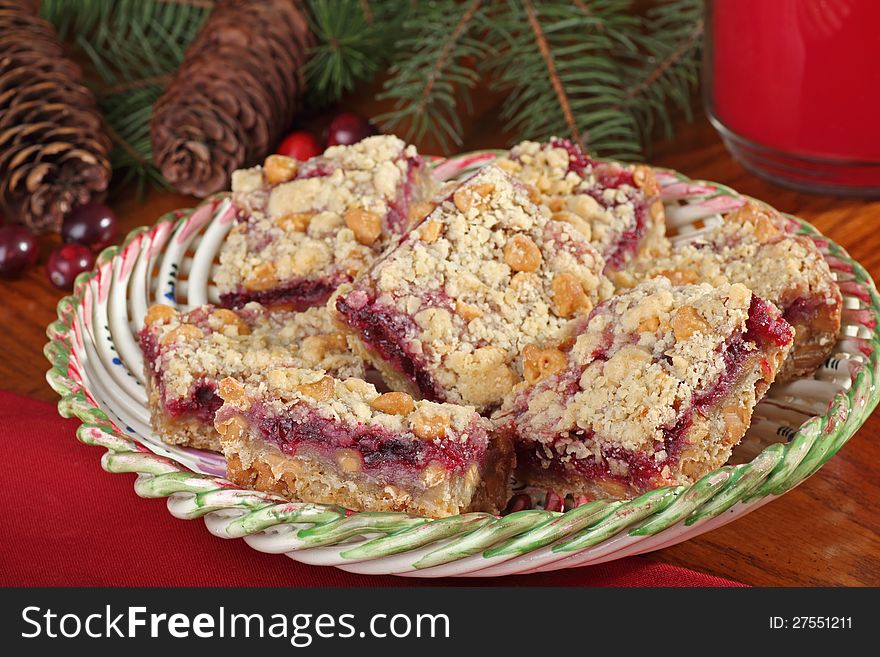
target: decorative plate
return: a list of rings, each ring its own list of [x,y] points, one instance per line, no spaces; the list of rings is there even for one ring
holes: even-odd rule
[[[428,577],[453,576],[493,576],[544,571],[595,564],[663,548],[724,525],[785,493],[814,473],[852,437],[878,403],[878,337],[875,331],[880,310],[880,298],[870,276],[846,252],[803,221],[790,217],[797,230],[817,241],[844,293],[843,325],[834,353],[812,377],[773,387],[755,410],[752,426],[729,464],[688,486],[660,488],[629,501],[598,500],[561,513],[537,508],[499,517],[475,512],[436,521],[400,513],[348,513],[341,507],[291,502],[273,495],[239,489],[224,478],[225,462],[216,454],[165,445],[151,433],[143,377],[143,359],[133,334],[141,327],[147,307],[159,299],[187,309],[218,299],[211,281],[219,247],[234,220],[228,196],[218,194],[191,210],[176,211],[161,218],[155,226],[130,232],[122,246],[103,250],[93,271],[78,276],[73,294],[58,302],[58,320],[49,326],[45,353],[52,365],[46,379],[61,396],[59,412],[83,421],[76,434],[83,443],[105,447],[101,465],[111,473],[136,472],[135,491],[144,498],[166,498],[170,513],[181,519],[203,518],[210,532],[222,538],[242,538],[258,551],[283,554],[306,563],[337,566],[353,572]],[[742,206],[745,197],[719,184],[690,180],[674,171],[658,170],[672,240],[686,240],[721,221],[721,216]],[[433,162],[437,179],[460,177],[495,159],[497,152],[485,151]]]

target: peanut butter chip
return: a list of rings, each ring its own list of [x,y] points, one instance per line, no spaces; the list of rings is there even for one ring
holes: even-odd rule
[[[676,342],[686,340],[699,332],[706,333],[710,328],[708,324],[692,306],[683,306],[674,313],[671,323]]]
[[[524,378],[528,383],[533,384],[565,368],[567,360],[565,354],[558,349],[552,347],[543,349],[533,344],[525,347],[522,353]]]
[[[435,206],[433,203],[427,202],[419,202],[411,205],[408,210],[408,219],[411,221],[415,221],[424,218],[434,210]]]
[[[245,419],[239,416],[234,416],[224,421],[215,423],[215,429],[220,435],[228,440],[233,441],[238,440],[247,427],[247,423]]]
[[[361,455],[357,450],[346,448],[336,450],[335,458],[338,465],[341,470],[346,473],[355,473],[360,472],[362,468],[361,461]]]
[[[287,213],[280,216],[275,223],[283,230],[293,232],[306,232],[311,221],[314,215],[313,213]]]
[[[412,419],[412,430],[417,437],[423,440],[431,440],[443,437],[450,422],[449,417],[443,414],[422,413],[416,416]]]
[[[780,234],[780,232],[768,216],[762,214],[757,217],[755,225],[755,235],[758,241],[762,244],[766,244],[778,238]]]
[[[263,263],[255,268],[251,277],[244,282],[245,288],[252,291],[264,291],[272,288],[276,283],[276,270],[273,264],[269,263]]]
[[[565,209],[565,199],[561,197],[554,197],[549,200],[548,205],[549,209],[553,212],[559,212]]]
[[[395,415],[407,415],[415,409],[413,398],[409,394],[402,392],[390,392],[379,395],[371,403],[372,408],[380,412]]]
[[[694,270],[686,269],[676,269],[672,270],[665,270],[658,272],[658,276],[663,276],[667,278],[675,285],[693,284],[697,282],[698,276]]]
[[[180,340],[193,339],[193,340],[203,338],[203,333],[198,327],[191,324],[183,324],[169,332],[163,337],[161,341],[163,345],[169,344]]]
[[[633,181],[636,187],[643,189],[648,196],[653,196],[660,192],[655,174],[651,168],[643,165],[638,165],[633,168]]]
[[[419,239],[426,243],[433,243],[438,239],[442,226],[440,222],[433,219],[428,219],[419,229]]]
[[[469,322],[472,320],[483,316],[484,314],[480,309],[475,306],[460,301],[456,301],[455,308],[456,314],[463,318],[464,320]]]
[[[250,407],[244,388],[239,381],[231,377],[226,377],[220,381],[218,388],[218,394],[225,402],[236,406],[244,410]]]
[[[223,325],[228,326],[236,326],[238,331],[238,336],[245,336],[251,333],[250,328],[244,320],[231,310],[221,308],[212,312],[212,318],[218,321]]]
[[[177,311],[170,306],[163,304],[153,304],[148,310],[145,317],[145,324],[149,325],[160,322],[163,323],[177,315]]]
[[[297,391],[304,396],[308,397],[316,401],[325,401],[331,398],[334,392],[334,381],[330,376],[325,376],[317,381],[312,383],[297,385]]]
[[[534,272],[539,268],[542,261],[542,255],[540,250],[530,237],[520,234],[516,234],[508,240],[504,247],[503,252],[505,261],[512,270],[517,272],[521,271],[530,272]]]
[[[271,155],[266,158],[263,168],[266,180],[270,185],[274,185],[290,181],[297,175],[298,169],[298,164],[295,159],[281,155]]]
[[[725,424],[725,430],[724,443],[727,445],[734,445],[739,442],[748,427],[749,415],[749,409],[741,407],[738,403],[722,408],[721,416]]]
[[[357,241],[361,244],[369,246],[375,243],[382,233],[382,229],[381,218],[377,214],[361,208],[352,208],[345,212],[344,219],[346,224],[353,232]]]
[[[538,189],[534,186],[529,184],[524,184],[525,188],[527,192],[529,199],[535,204],[539,204],[541,201],[541,195]]]
[[[662,202],[658,199],[651,204],[649,211],[651,218],[655,221],[660,221],[664,216],[664,207]]]
[[[553,296],[553,310],[559,317],[570,317],[578,312],[586,312],[590,310],[592,304],[586,295],[578,278],[569,272],[563,272],[556,275],[551,284]]]
[[[491,195],[495,189],[494,183],[480,183],[479,184],[469,185],[466,184],[458,188],[453,195],[453,201],[458,210],[463,213],[467,213],[472,207],[480,207],[485,203],[485,199]]]

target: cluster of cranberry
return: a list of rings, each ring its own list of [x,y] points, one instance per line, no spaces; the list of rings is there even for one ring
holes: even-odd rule
[[[64,220],[61,232],[63,243],[52,250],[46,264],[46,271],[50,281],[59,288],[70,289],[77,275],[90,269],[94,264],[96,253],[115,241],[117,230],[117,220],[111,208],[99,203],[90,203],[74,209]],[[27,227],[17,224],[0,225],[0,277],[16,277],[35,265],[39,256],[39,245],[36,237]]]
[[[95,253],[113,243],[117,234],[117,220],[111,209],[101,203],[90,203],[73,210],[64,220],[61,233],[63,243],[52,250],[46,264],[46,271],[50,281],[59,288],[71,290],[76,276],[94,267]],[[0,277],[16,277],[36,264],[39,256],[39,245],[36,237],[27,227],[17,224],[0,225]],[[339,114],[331,121],[328,131],[326,146],[353,144],[375,133],[375,129],[363,116],[345,112]],[[311,131],[299,130],[288,135],[278,146],[277,153],[301,160],[306,160],[323,152],[324,148],[318,139]]]
[[[288,135],[278,146],[276,153],[303,161],[322,153],[325,147],[337,145],[350,145],[376,133],[375,129],[367,119],[355,113],[344,112],[335,116],[329,125],[326,144],[322,146],[321,142],[311,131],[299,130]]]

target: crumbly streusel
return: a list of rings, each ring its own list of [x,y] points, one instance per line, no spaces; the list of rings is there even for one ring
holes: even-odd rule
[[[544,144],[525,140],[513,148],[507,157],[498,159],[499,166],[537,191],[540,202],[551,210],[554,219],[571,224],[585,236],[606,260],[606,273],[619,269],[632,259],[651,257],[668,251],[669,245],[664,235],[665,229],[663,206],[659,198],[659,187],[651,169],[645,166],[628,166],[590,161],[575,145],[555,138]]]
[[[287,303],[301,307],[323,302],[338,284],[349,281],[429,208],[421,204],[431,196],[432,184],[425,165],[415,149],[394,136],[374,136],[350,146],[333,146],[322,155],[303,163],[280,156],[270,156],[262,166],[232,173],[233,202],[240,216],[220,250],[220,264],[215,279],[225,306],[237,306],[248,300]],[[301,284],[304,290],[288,289]]]
[[[521,369],[515,359],[524,346],[557,333],[571,316],[589,311],[596,303],[608,297],[612,286],[602,274],[603,260],[578,231],[567,223],[551,220],[548,211],[531,202],[528,189],[494,166],[488,166],[462,185],[399,244],[380,259],[350,288],[343,288],[333,303],[341,321],[354,328],[379,367],[408,375],[411,391],[439,400],[471,404],[482,410],[495,406],[521,377]],[[371,338],[379,326],[363,324],[381,321],[396,326],[383,338],[407,355],[419,373],[405,372],[401,362],[385,362]],[[389,375],[386,379],[394,388],[407,385]]]
[[[778,310],[738,284],[676,286],[663,277],[645,282],[599,306],[590,316],[573,321],[561,346],[542,349],[559,354],[562,361],[512,393],[495,419],[513,433],[525,479],[559,486],[564,490],[623,497],[660,485],[689,482],[725,462],[747,428],[752,408],[775,377],[791,345],[792,328],[780,318]]]
[[[839,289],[822,254],[810,237],[788,233],[782,217],[772,209],[749,203],[739,210],[726,216],[723,224],[703,234],[697,240],[677,245],[671,253],[614,276],[615,282],[621,290],[649,277],[664,276],[676,283],[708,282],[717,285],[728,282],[743,284],[759,296],[777,305],[797,331],[795,346],[780,378],[785,379],[811,372],[826,358],[836,341],[840,323],[841,297]]]
[[[455,441],[468,440],[467,429],[476,425],[489,431],[491,424],[478,415],[473,407],[411,399],[406,393],[380,393],[374,385],[359,378],[338,379],[314,370],[287,367],[270,369],[244,379],[241,387],[221,388],[220,394],[230,408],[247,412],[252,402],[259,401],[268,414],[282,416],[298,405],[304,404],[314,409],[319,415],[351,427],[366,425],[379,425],[393,432],[411,436],[421,432],[425,423],[434,423],[438,434],[429,439],[438,440],[443,438]],[[383,405],[380,399],[388,399],[389,395],[400,395],[389,405]]]
[[[334,325],[326,309],[315,308],[302,312],[269,312],[258,303],[250,303],[238,311],[204,306],[180,315],[169,308],[147,325],[142,335],[142,346],[148,340],[155,350],[152,361],[148,358],[148,369],[161,385],[164,401],[189,398],[196,386],[208,381],[215,383],[226,376],[243,378],[273,367],[292,366],[319,370],[343,377],[363,376],[363,362],[349,350],[347,340]]]
[[[662,439],[662,429],[675,423],[678,409],[690,407],[694,396],[714,382],[725,368],[722,346],[733,333],[744,330],[752,295],[743,285],[725,285],[716,289],[708,284],[676,287],[661,278],[643,284],[605,303],[588,319],[575,320],[572,331],[578,335],[568,357],[567,367],[577,368],[580,373],[578,391],[571,397],[547,383],[531,394],[528,405],[518,422],[556,433],[588,429],[603,437],[606,442],[628,450],[653,451],[653,445]],[[534,438],[542,443],[553,440],[551,435],[537,433]],[[578,449],[578,440],[569,439],[566,451]],[[691,333],[682,327],[689,323],[693,328]]]

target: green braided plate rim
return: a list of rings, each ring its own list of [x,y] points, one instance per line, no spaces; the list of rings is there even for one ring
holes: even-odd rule
[[[880,298],[871,277],[858,262],[804,221],[788,215],[797,231],[814,238],[834,271],[851,309],[843,312],[856,346],[848,363],[849,384],[832,398],[825,413],[811,417],[787,435],[789,441],[770,444],[747,463],[725,466],[690,485],[657,489],[629,501],[596,500],[562,513],[533,508],[501,517],[475,512],[436,521],[401,513],[351,513],[337,506],[291,502],[275,495],[240,489],[222,477],[197,472],[167,455],[160,455],[116,425],[94,399],[82,377],[83,340],[89,341],[86,311],[102,286],[110,284],[121,260],[160,230],[176,236],[195,213],[210,207],[216,220],[228,194],[217,194],[191,209],[167,213],[152,227],[135,228],[121,244],[101,251],[94,269],[77,277],[72,294],[57,302],[57,319],[46,329],[49,340],[43,351],[51,364],[46,380],[60,396],[57,409],[62,416],[81,420],[76,437],[85,444],[103,447],[102,467],[110,473],[136,473],[135,491],[144,498],[167,498],[170,512],[180,518],[204,518],[211,533],[227,538],[244,538],[258,550],[284,553],[303,562],[340,566],[358,572],[432,576],[449,575],[496,575],[547,570],[599,562],[665,547],[723,524],[792,489],[814,473],[850,439],[878,404],[878,336],[873,332],[880,314]],[[688,224],[687,211],[696,207],[696,216],[731,211],[747,198],[720,184],[693,180],[671,170],[656,169],[670,218],[683,209],[684,224]],[[499,151],[485,151],[433,162],[436,177],[461,176],[493,159]]]

